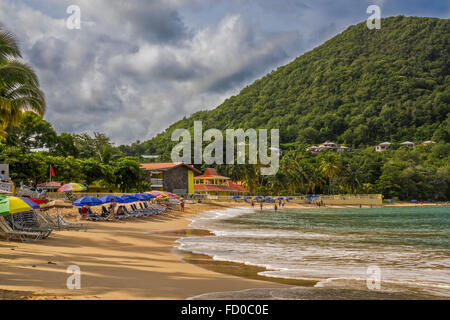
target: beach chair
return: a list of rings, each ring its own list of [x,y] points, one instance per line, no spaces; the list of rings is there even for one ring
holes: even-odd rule
[[[52,228],[44,227],[41,226],[34,212],[31,211],[18,213],[4,217],[4,219],[9,225],[13,230],[20,231],[35,232],[42,233],[42,238],[46,238],[53,232]]]
[[[140,208],[140,212],[141,212],[146,215],[152,215],[154,214],[153,210],[150,209],[145,207],[142,203],[139,203]]]
[[[123,205],[121,206],[126,214],[130,216],[137,217],[143,217],[144,215],[144,214],[133,210],[131,211],[128,210],[125,205]]]
[[[71,230],[79,231],[80,230],[84,229],[84,231],[87,231],[88,227],[88,223],[84,223],[72,222],[67,221],[62,215],[58,213],[57,215],[56,213],[57,223],[60,229]]]
[[[12,240],[19,240],[23,242],[30,240],[36,241],[42,239],[43,235],[42,233],[38,232],[18,231],[11,228],[4,218],[0,216],[0,233],[4,235],[5,236],[7,241]]]
[[[128,218],[128,216],[124,215],[119,215],[115,213],[111,215],[108,211],[103,205],[102,207],[102,215],[103,217],[108,216],[104,219],[106,220],[109,220],[109,217],[114,217],[114,218],[119,220],[123,220]]]
[[[136,204],[132,204],[131,206],[134,211],[142,214],[146,216],[150,216],[154,213],[152,211],[144,208],[143,207],[141,204],[141,208],[138,208]]]

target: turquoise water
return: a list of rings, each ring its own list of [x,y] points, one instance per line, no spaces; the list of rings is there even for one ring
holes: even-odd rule
[[[265,267],[267,271],[259,273],[264,276],[285,278],[317,280],[316,287],[367,289],[368,268],[377,267],[380,271],[381,289],[428,294],[450,297],[450,207],[387,207],[368,209],[284,209],[277,212],[269,211],[260,212],[245,208],[212,211],[198,215],[192,223],[193,227],[211,230],[217,236],[205,237],[190,237],[179,240],[180,249],[210,255],[215,259],[238,262]]]

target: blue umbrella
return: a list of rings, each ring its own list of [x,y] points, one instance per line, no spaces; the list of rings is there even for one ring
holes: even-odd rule
[[[85,196],[87,197],[83,197],[79,198],[73,202],[73,205],[77,206],[81,206],[88,205],[94,206],[103,204],[104,203],[100,200],[94,197],[93,197]]]
[[[272,198],[270,197],[265,197],[264,200],[272,200]]]
[[[257,196],[252,199],[264,199],[260,196]]]
[[[279,200],[283,200],[285,198],[281,197],[279,197],[275,199]]]
[[[123,201],[120,197],[111,195],[107,195],[100,198],[99,199],[103,204],[110,203],[111,199],[118,203],[123,203]]]
[[[287,197],[286,200],[293,200],[293,197]]]
[[[122,195],[118,197],[125,203],[129,203],[139,201],[139,199],[138,199],[132,195]]]
[[[246,200],[248,199],[252,199],[251,198],[250,196],[246,196],[242,198]]]
[[[132,196],[140,201],[145,201],[149,200],[155,196],[148,194],[136,194]]]
[[[240,199],[240,196],[233,196],[232,199]]]

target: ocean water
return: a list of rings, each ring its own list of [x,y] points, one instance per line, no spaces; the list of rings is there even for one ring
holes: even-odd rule
[[[265,267],[261,275],[268,277],[315,280],[317,288],[367,290],[367,278],[372,274],[369,270],[379,270],[380,290],[388,292],[403,292],[407,294],[421,294],[450,298],[450,207],[386,207],[369,209],[282,209],[277,212],[253,210],[249,208],[232,208],[224,210],[209,211],[196,216],[192,221],[191,227],[210,230],[216,236],[200,236],[188,237],[178,240],[179,249],[212,256],[216,260],[230,261]]]

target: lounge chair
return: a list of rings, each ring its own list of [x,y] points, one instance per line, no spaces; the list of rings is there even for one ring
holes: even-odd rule
[[[13,230],[21,231],[34,232],[42,233],[43,237],[41,238],[46,238],[52,233],[53,229],[48,227],[42,227],[39,222],[34,212],[31,211],[18,213],[4,217],[4,219],[9,225]]]
[[[131,204],[131,208],[132,208],[134,212],[137,212],[146,216],[149,216],[153,214],[150,210],[144,209],[143,210],[142,206],[140,210],[135,204]]]
[[[128,210],[125,205],[123,205],[121,206],[126,214],[133,217],[143,217],[144,215],[144,214],[133,210],[131,211]]]
[[[73,230],[78,231],[82,229],[84,229],[84,231],[87,231],[88,227],[88,223],[84,223],[70,222],[65,219],[62,215],[58,213],[56,216],[57,220],[57,223],[60,229]]]
[[[129,218],[127,217],[129,216],[123,215],[119,215],[115,213],[114,214],[110,214],[107,209],[103,206],[102,207],[102,216],[105,220],[109,220],[110,217],[114,217],[116,219],[121,220]],[[106,219],[105,217],[106,215]]]
[[[4,234],[6,238],[7,241],[12,240],[19,240],[23,242],[30,240],[36,241],[42,239],[43,235],[41,232],[33,232],[23,231],[13,230],[3,217],[0,216],[0,233]]]

